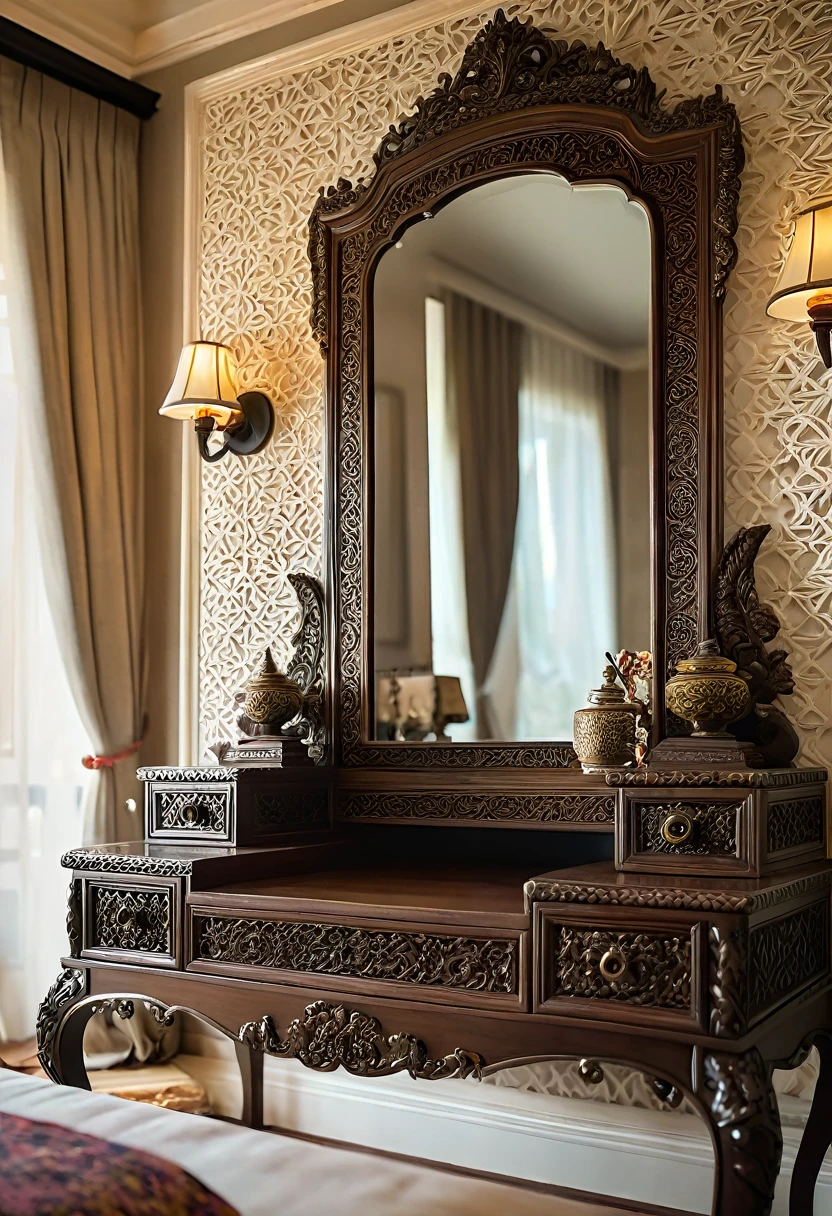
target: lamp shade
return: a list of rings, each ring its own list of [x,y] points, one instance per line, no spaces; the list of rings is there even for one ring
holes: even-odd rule
[[[810,316],[810,304],[829,303],[832,299],[832,201],[827,201],[803,212],[797,217],[790,247],[773,295],[767,307],[768,316],[791,321],[807,321]]]
[[[208,416],[215,418],[220,429],[241,420],[243,416],[237,399],[236,376],[237,371],[235,359],[229,347],[218,343],[200,341],[184,345],[171,387],[159,412],[163,415],[180,420],[188,420]]]

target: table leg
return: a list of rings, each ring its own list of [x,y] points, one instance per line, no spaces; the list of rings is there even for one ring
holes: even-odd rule
[[[719,1053],[706,1055],[704,1061],[704,1081],[708,1102],[705,1111],[710,1123],[715,1145],[716,1169],[712,1216],[769,1216],[782,1155],[782,1138],[778,1109],[771,1081],[771,1069],[763,1060],[758,1050],[754,1048],[742,1054]],[[800,1212],[800,1216],[809,1216],[809,1209]]]
[[[243,1087],[243,1105],[241,1119],[242,1123],[250,1128],[262,1129],[264,1125],[263,1116],[263,1087],[264,1053],[251,1047],[248,1043],[235,1042],[235,1049]]]
[[[819,1033],[813,1042],[820,1056],[820,1068],[809,1116],[797,1155],[790,1189],[789,1208],[790,1216],[811,1216],[817,1177],[827,1151],[832,1143],[832,1040],[827,1033]]]

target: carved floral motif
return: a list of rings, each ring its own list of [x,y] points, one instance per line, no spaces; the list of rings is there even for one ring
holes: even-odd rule
[[[368,1015],[320,1001],[306,1007],[303,1017],[291,1022],[282,1041],[270,1016],[242,1025],[238,1035],[239,1041],[268,1054],[296,1059],[313,1070],[327,1072],[343,1067],[355,1076],[384,1076],[406,1071],[415,1079],[446,1079],[454,1077],[480,1076],[485,1062],[479,1054],[459,1049],[442,1059],[430,1060],[424,1043],[409,1034],[385,1035],[378,1020]]]
[[[338,817],[342,819],[401,819],[434,820],[452,819],[494,822],[510,821],[552,823],[610,824],[614,822],[615,800],[614,795],[588,794],[481,795],[457,793],[438,794],[352,793],[343,797],[339,806]]]
[[[334,975],[506,994],[517,992],[518,941],[445,936],[434,934],[361,929],[354,926],[217,917],[206,917],[198,923],[198,956],[204,960]]]

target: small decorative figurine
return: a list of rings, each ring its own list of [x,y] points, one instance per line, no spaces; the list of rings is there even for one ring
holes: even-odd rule
[[[745,716],[751,703],[748,682],[736,673],[737,663],[721,655],[716,641],[712,639],[700,644],[694,657],[677,663],[677,674],[668,681],[666,688],[667,707],[680,718],[693,724],[693,738],[725,738],[727,725]]]
[[[616,681],[616,669],[610,665],[604,669],[604,685],[588,693],[588,706],[574,713],[574,749],[584,772],[590,773],[631,766],[635,764],[636,720],[643,708],[641,703],[627,701],[625,691]]]

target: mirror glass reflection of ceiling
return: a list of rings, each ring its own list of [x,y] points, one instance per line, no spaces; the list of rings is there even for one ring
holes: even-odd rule
[[[508,178],[478,187],[447,204],[431,221],[418,222],[403,236],[402,247],[409,257],[428,254],[480,278],[608,348],[620,352],[643,349],[648,328],[651,272],[649,220],[644,209],[615,187],[588,185],[574,188],[553,173]]]

